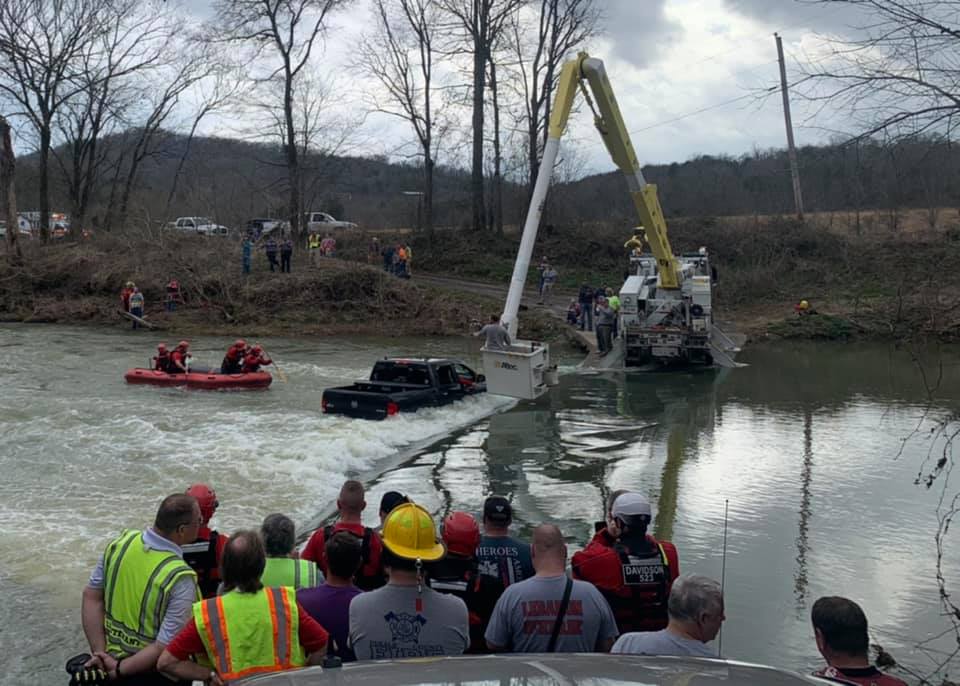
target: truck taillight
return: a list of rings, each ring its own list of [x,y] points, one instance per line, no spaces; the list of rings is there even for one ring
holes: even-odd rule
[[[395,415],[399,413],[399,406],[394,402],[388,401],[386,408],[387,412],[387,416]]]
[[[323,398],[321,402],[322,410],[325,414],[327,412],[328,402],[326,398]]]

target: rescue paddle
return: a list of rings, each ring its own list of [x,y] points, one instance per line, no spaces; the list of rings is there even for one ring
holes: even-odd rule
[[[264,347],[263,352],[269,356],[274,367],[278,377],[283,383],[287,383],[287,379],[286,375],[266,349]]]

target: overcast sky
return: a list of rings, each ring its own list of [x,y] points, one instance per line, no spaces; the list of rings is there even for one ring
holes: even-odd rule
[[[636,150],[643,164],[683,161],[702,154],[744,155],[756,148],[785,147],[785,134],[779,91],[765,98],[752,97],[761,89],[779,85],[774,32],[782,35],[789,74],[796,76],[796,60],[818,44],[817,34],[846,32],[859,18],[846,6],[803,0],[599,0],[605,14],[603,34],[586,47],[592,55],[603,59]],[[322,74],[340,75],[344,106],[355,107],[360,92],[373,87],[345,70],[360,35],[370,23],[370,6],[366,0],[358,0],[354,6],[336,15],[319,64]],[[588,111],[573,117],[568,137],[582,160],[581,173],[605,171],[613,168],[595,131]],[[384,117],[368,117],[357,153],[389,153],[412,138],[407,125]],[[842,128],[842,119],[827,112],[811,119],[812,109],[797,97],[792,103],[797,144],[826,143],[832,131]],[[189,9],[199,17],[209,17],[209,0],[185,0]],[[227,120],[210,121],[206,131],[223,133],[230,127]]]

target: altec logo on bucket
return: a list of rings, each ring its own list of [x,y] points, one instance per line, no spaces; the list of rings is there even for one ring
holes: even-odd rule
[[[506,370],[517,371],[518,369],[517,365],[502,361],[495,362],[495,367]]]

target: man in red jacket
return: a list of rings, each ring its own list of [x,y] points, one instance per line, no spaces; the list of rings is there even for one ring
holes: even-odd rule
[[[621,634],[633,631],[657,631],[668,626],[667,601],[672,583],[679,576],[679,561],[675,546],[669,542],[657,540],[646,532],[652,517],[648,499],[638,493],[624,492],[616,497],[610,509],[607,527],[599,531],[585,549],[575,554],[572,561],[573,577],[593,583],[603,594],[611,605]]]
[[[272,360],[264,354],[263,348],[259,345],[255,345],[244,358],[242,370],[243,373],[251,373],[258,372],[261,366],[272,364]]]
[[[196,499],[200,507],[202,523],[195,541],[182,546],[183,558],[197,574],[199,587],[204,598],[216,597],[221,578],[219,570],[224,548],[230,537],[211,528],[210,522],[219,505],[215,491],[207,484],[195,483],[185,492]]]
[[[325,542],[338,531],[347,531],[361,540],[362,567],[355,577],[355,585],[364,591],[373,590],[385,584],[384,572],[381,561],[382,541],[377,533],[362,523],[362,513],[366,506],[364,487],[359,481],[348,480],[342,486],[337,502],[339,517],[336,523],[319,529],[314,532],[301,554],[301,558],[315,562],[326,575],[327,569]]]

